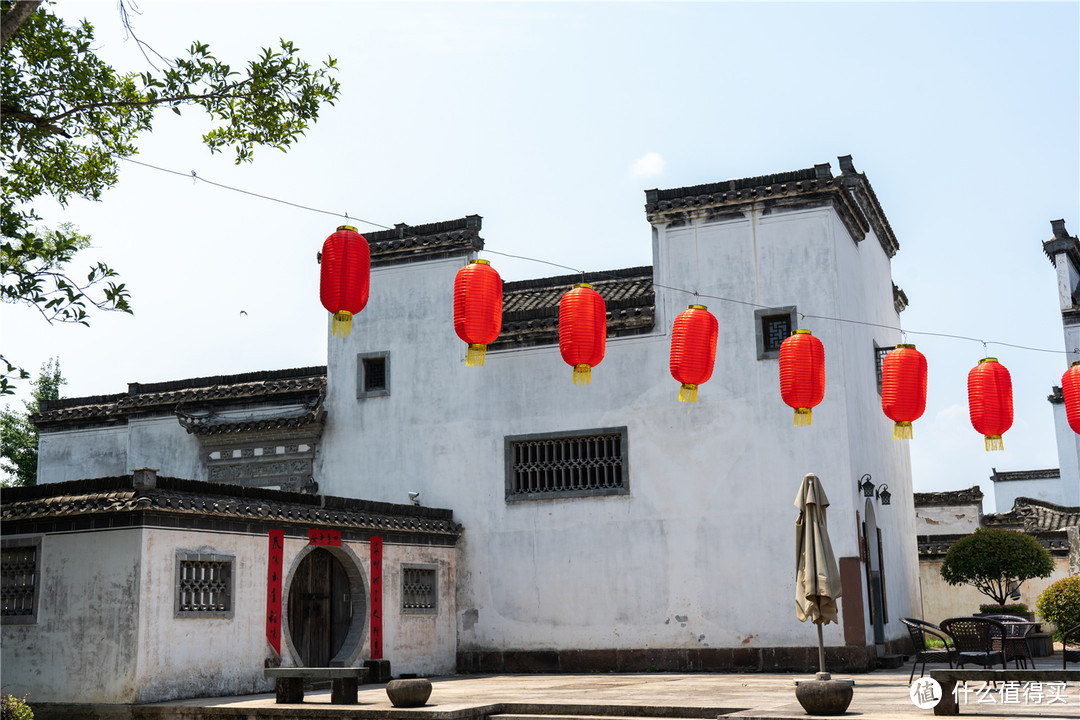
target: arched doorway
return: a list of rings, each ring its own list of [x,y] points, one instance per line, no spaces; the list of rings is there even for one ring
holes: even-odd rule
[[[883,556],[881,532],[876,523],[876,516],[872,499],[867,499],[865,506],[865,520],[863,524],[863,534],[865,539],[867,552],[866,563],[866,571],[869,606],[875,644],[882,645],[885,641],[884,624],[888,622],[882,562]]]
[[[354,603],[358,600],[362,619],[365,605],[362,584],[358,588],[353,575],[357,575],[355,569],[351,574],[335,554],[324,548],[315,548],[300,560],[292,574],[289,585],[287,611],[289,638],[298,663],[310,667],[325,667],[344,663],[340,655],[351,655],[353,648],[347,646],[350,639],[355,640]],[[362,627],[364,622],[361,618],[358,624]]]

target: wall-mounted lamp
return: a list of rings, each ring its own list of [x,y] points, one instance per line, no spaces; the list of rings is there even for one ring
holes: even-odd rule
[[[1010,584],[1009,593],[1009,598],[1015,602],[1018,602],[1021,598],[1021,594],[1019,588],[1021,584],[1014,582]]]
[[[888,485],[883,483],[875,491],[875,497],[880,500],[881,505],[890,505],[891,501],[891,494],[888,490]]]
[[[861,490],[864,496],[868,498],[874,496],[874,489],[875,487],[870,474],[868,473],[862,476],[857,482],[857,490]]]
[[[879,500],[882,505],[887,505],[891,504],[891,494],[888,490],[888,485],[883,483],[875,488],[871,475],[868,473],[862,476],[857,482],[857,490],[861,490],[864,497],[869,498],[873,497]]]

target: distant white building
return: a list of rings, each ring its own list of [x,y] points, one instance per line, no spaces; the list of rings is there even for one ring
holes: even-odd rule
[[[40,483],[124,474],[137,467],[157,467],[161,475],[311,492],[339,504],[352,497],[387,505],[386,514],[409,519],[411,503],[452,510],[462,536],[445,535],[420,562],[426,534],[401,536],[395,578],[417,561],[453,580],[453,600],[439,598],[439,608],[451,608],[454,661],[448,665],[441,629],[430,647],[416,643],[403,608],[392,618],[382,651],[397,671],[464,672],[808,669],[816,664],[816,632],[794,614],[794,498],[804,473],[817,473],[830,498],[829,527],[843,582],[839,624],[824,628],[831,669],[872,669],[877,655],[900,650],[907,636],[899,617],[919,614],[921,608],[909,452],[880,408],[879,360],[899,339],[899,314],[908,301],[890,277],[897,241],[868,181],[845,155],[835,177],[827,164],[787,173],[645,193],[652,240],[653,266],[505,283],[502,333],[481,367],[468,367],[451,319],[454,274],[483,248],[478,217],[371,233],[371,299],[346,338],[330,337],[324,388],[316,368],[250,381],[246,376],[179,382],[173,399],[168,386],[133,386],[123,395],[62,400],[41,411]],[[608,312],[607,354],[587,386],[575,386],[558,350],[557,305],[562,293],[584,279],[605,298]],[[696,406],[677,402],[679,385],[668,372],[671,322],[690,303],[705,304],[720,322],[714,377],[700,388]],[[778,345],[796,328],[810,328],[826,347],[826,391],[809,427],[795,427],[778,389]],[[4,543],[41,542],[37,570],[42,583],[52,577],[51,534],[8,519],[9,496],[4,494]],[[364,551],[376,528],[347,526],[341,536],[353,549],[336,557],[357,578],[369,577]],[[66,632],[44,594],[38,606],[53,632]],[[258,624],[234,614],[229,631],[261,634]],[[369,608],[355,612],[344,632],[365,632]],[[857,482],[866,476],[892,503],[862,494]],[[5,671],[5,681],[32,690],[41,680]],[[20,641],[35,647],[45,627],[21,630]],[[262,539],[267,523],[255,523],[250,537]],[[162,544],[162,557],[179,551],[174,542]],[[369,657],[370,643],[364,640],[355,659]],[[282,660],[303,664],[289,646]],[[4,626],[5,669],[11,636]],[[315,525],[334,528],[332,514]]]
[[[1054,563],[1053,573],[1048,578],[1033,578],[1022,583],[1017,601],[1034,610],[1037,598],[1052,583],[1076,572],[1075,565],[1080,559],[1080,547],[1074,537],[1080,524],[1080,506],[1065,507],[1045,501],[1022,497],[1016,500],[1009,512],[983,515],[981,511],[983,495],[978,485],[964,490],[914,494],[922,598],[922,619],[937,623],[946,618],[969,615],[980,605],[989,603],[990,599],[969,585],[952,586],[945,584],[940,572],[946,554],[953,543],[982,527],[1009,529],[1027,533],[1040,542],[1050,553]],[[1049,635],[1037,632],[1033,637],[1033,651],[1037,654],[1049,654]]]
[[[1006,513],[1012,510],[1017,499],[1029,498],[1068,507],[1080,506],[1080,435],[1073,431],[1067,422],[1062,387],[1054,385],[1048,399],[1053,408],[1059,468],[1000,472],[995,468],[990,479],[994,484],[995,506],[998,513]],[[1055,268],[1067,360],[1062,369],[1063,373],[1071,363],[1080,359],[1080,241],[1066,231],[1064,220],[1055,220],[1051,222],[1054,237],[1043,243],[1043,250]]]

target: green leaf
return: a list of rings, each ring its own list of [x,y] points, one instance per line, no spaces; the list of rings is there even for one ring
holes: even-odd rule
[[[27,304],[39,310],[47,322],[88,323],[89,310],[132,312],[125,284],[99,285],[117,273],[103,263],[92,264],[89,270],[66,271],[78,251],[88,248],[91,240],[66,222],[55,229],[35,227],[40,220],[33,207],[46,197],[65,207],[73,197],[100,201],[103,192],[118,182],[118,161],[136,153],[138,139],[151,130],[155,111],[166,108],[179,115],[183,107],[200,107],[209,117],[211,128],[202,138],[212,154],[230,147],[237,163],[252,161],[257,146],[287,150],[316,120],[323,104],[333,105],[341,89],[331,74],[337,62],[331,57],[317,70],[301,59],[293,42],[280,39],[280,51],[265,48],[239,72],[215,57],[206,43],[192,41],[185,56],[167,62],[164,70],[120,72],[95,54],[94,28],[86,20],[69,26],[43,3],[0,50],[3,107],[19,108],[20,118],[7,111],[0,116],[0,187],[0,235],[3,239],[1,297],[6,302]],[[0,383],[0,394],[11,388],[6,374]],[[86,273],[86,284],[72,280]]]

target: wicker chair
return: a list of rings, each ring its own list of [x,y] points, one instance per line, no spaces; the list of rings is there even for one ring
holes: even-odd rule
[[[909,686],[912,681],[916,666],[922,663],[920,678],[924,675],[926,663],[948,663],[949,667],[953,667],[955,652],[950,640],[937,625],[913,618],[901,618],[901,622],[907,627],[915,649],[914,661],[909,680]],[[927,636],[939,638],[945,646],[941,648],[931,648],[927,646],[926,641]]]
[[[1003,642],[995,643],[1005,649],[1006,661],[1013,660],[1017,668],[1027,668],[1029,660],[1034,668],[1034,662],[1027,637],[1034,625],[1027,624],[1026,618],[1020,616],[1006,615],[983,615],[983,617],[1001,622],[1005,625],[1006,634]]]
[[[1062,636],[1063,646],[1062,657],[1063,655],[1063,669],[1067,669],[1067,662],[1080,662],[1080,624],[1063,632]],[[1075,644],[1079,647],[1069,648],[1070,639]]]
[[[943,620],[940,626],[941,630],[953,639],[953,643],[957,653],[956,658],[957,664],[961,669],[965,664],[972,663],[990,667],[998,663],[1006,670],[1005,653],[1000,639],[1007,637],[1006,627],[1001,622],[983,617],[959,617]]]

